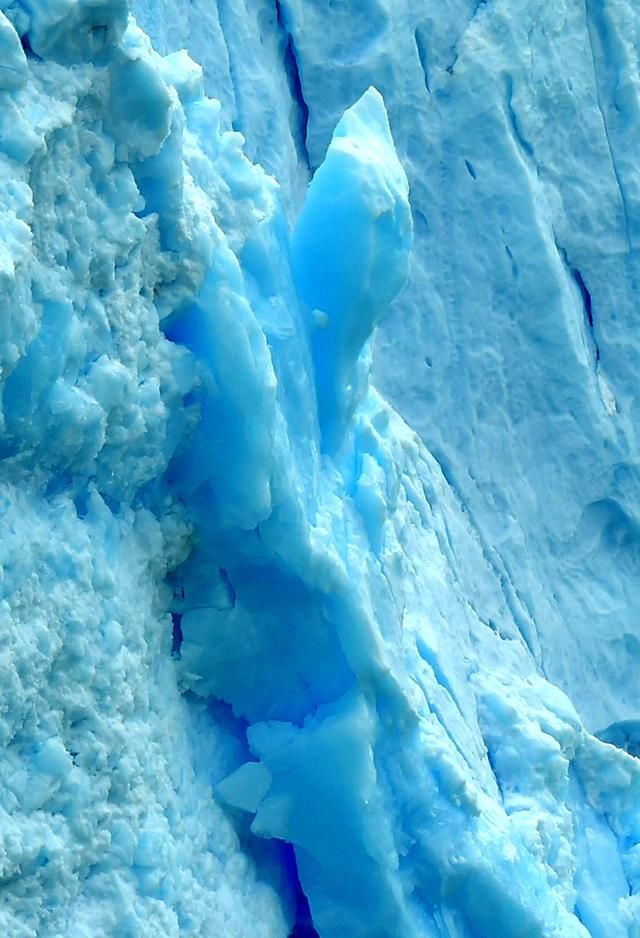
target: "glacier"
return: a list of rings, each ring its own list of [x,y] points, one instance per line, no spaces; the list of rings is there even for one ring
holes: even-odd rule
[[[266,938],[633,938],[640,935],[640,732],[636,596],[640,556],[636,376],[638,62],[640,19],[630,0],[545,3],[499,0],[116,0],[0,0],[0,277],[1,633],[0,931],[10,938],[185,935]]]

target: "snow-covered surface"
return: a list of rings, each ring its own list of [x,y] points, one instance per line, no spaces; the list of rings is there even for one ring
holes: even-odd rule
[[[631,938],[640,934],[640,785],[635,588],[639,558],[634,401],[636,393],[634,165],[637,15],[628,4],[462,3],[225,0],[137,2],[133,9],[158,52],[118,0],[0,0],[0,51],[1,530],[0,931],[8,936],[279,936],[313,934],[303,889],[320,938]]]

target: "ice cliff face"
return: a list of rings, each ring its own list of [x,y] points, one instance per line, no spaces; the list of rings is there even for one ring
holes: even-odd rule
[[[0,824],[1,930],[7,936],[301,936],[380,938],[619,938],[640,935],[640,783],[635,592],[638,570],[635,381],[636,201],[637,15],[628,4],[447,3],[199,2],[137,2],[133,10],[158,51],[118,0],[2,0],[0,18],[1,562]],[[379,396],[384,391],[413,429]]]

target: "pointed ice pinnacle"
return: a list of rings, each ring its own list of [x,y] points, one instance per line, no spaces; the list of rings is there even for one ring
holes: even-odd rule
[[[351,417],[368,384],[369,367],[368,342],[378,321],[405,283],[408,275],[413,233],[406,175],[397,157],[382,96],[371,86],[339,121],[324,160],[314,176],[292,238],[292,261],[299,295],[310,311],[308,319],[314,363],[320,426],[324,451],[336,451]]]

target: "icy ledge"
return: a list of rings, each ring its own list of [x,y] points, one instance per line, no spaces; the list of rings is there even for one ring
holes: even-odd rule
[[[640,768],[636,758],[586,733],[567,697],[543,679],[482,545],[430,454],[367,382],[374,325],[405,280],[412,235],[406,188],[379,93],[370,89],[341,120],[290,238],[273,180],[244,157],[240,135],[219,130],[219,105],[203,96],[201,70],[182,53],[159,57],[119,3],[4,3],[0,39],[6,51],[1,114],[2,465],[3,674],[1,689],[2,931],[9,936],[279,936],[312,933],[299,878],[321,938],[633,936],[639,929]]]

